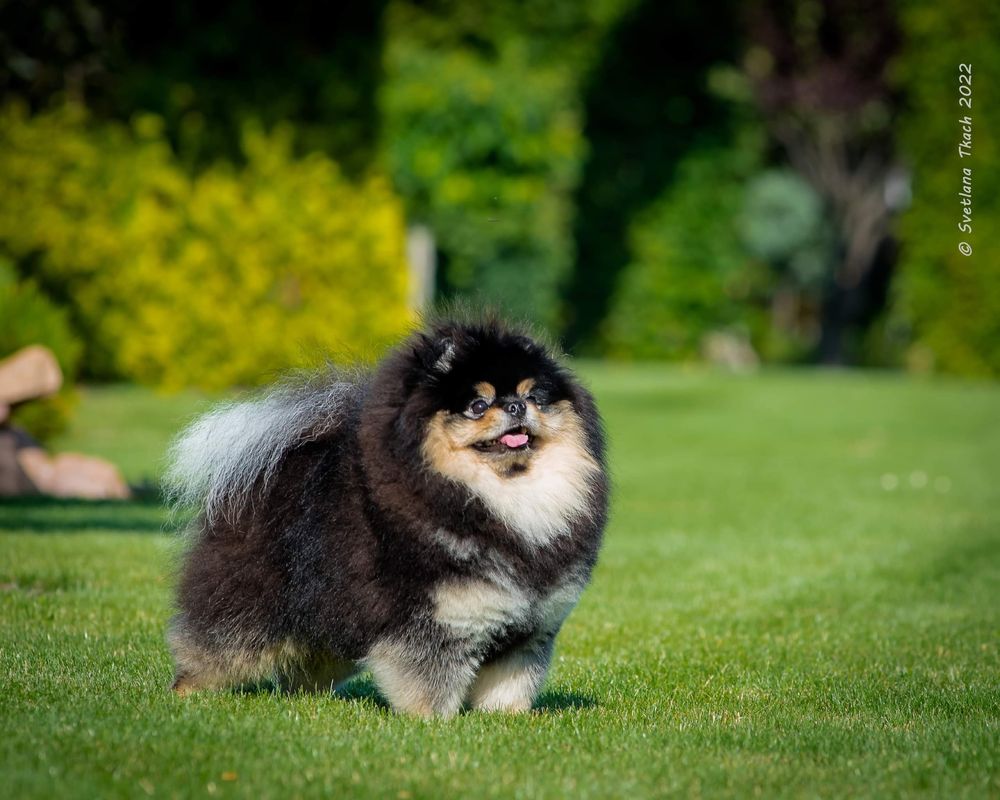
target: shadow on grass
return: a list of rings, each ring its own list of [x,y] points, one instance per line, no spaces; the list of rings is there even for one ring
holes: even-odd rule
[[[541,693],[532,710],[537,713],[551,713],[593,708],[598,705],[593,698],[578,693],[559,690],[552,690]],[[335,696],[346,701],[365,703],[384,711],[391,711],[391,707],[379,691],[370,675],[361,675],[334,692]],[[229,690],[233,694],[281,694],[282,690],[273,681],[262,681],[258,683],[242,685]]]
[[[598,705],[595,699],[587,695],[559,690],[550,690],[542,693],[535,703],[535,709],[539,711],[550,712],[571,711],[594,708]]]
[[[64,499],[41,496],[6,498],[0,503],[0,531],[26,531],[34,533],[64,533],[102,531],[130,533],[159,533],[167,530],[165,513],[158,492],[141,492],[132,500],[94,500]]]
[[[335,691],[337,696],[349,701],[369,703],[383,710],[391,710],[390,706],[378,690],[370,675],[362,675],[350,681],[344,686]]]
[[[362,675],[351,680],[333,692],[334,696],[350,701],[367,701],[386,710],[390,708],[389,704],[382,698],[370,676]],[[246,683],[231,687],[227,690],[229,694],[238,695],[262,695],[293,696],[299,693],[293,691],[289,692],[282,688],[276,680],[264,679],[257,682]],[[325,690],[316,694],[326,694]]]

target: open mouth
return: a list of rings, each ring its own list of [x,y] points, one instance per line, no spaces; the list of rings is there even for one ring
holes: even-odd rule
[[[507,431],[495,439],[475,443],[473,447],[481,452],[500,453],[506,453],[514,451],[521,451],[529,449],[535,439],[523,425]]]

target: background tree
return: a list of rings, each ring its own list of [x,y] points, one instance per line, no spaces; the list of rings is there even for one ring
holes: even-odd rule
[[[822,305],[818,359],[829,364],[857,360],[861,333],[883,309],[895,256],[890,217],[905,196],[905,179],[900,170],[893,133],[897,99],[889,83],[889,68],[901,39],[891,0],[761,0],[750,7],[747,15],[749,44],[743,64],[758,106],[773,137],[781,145],[792,167],[808,180],[824,200],[836,233],[836,244]]]

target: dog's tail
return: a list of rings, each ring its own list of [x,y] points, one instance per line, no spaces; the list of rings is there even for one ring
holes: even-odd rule
[[[307,381],[287,382],[254,399],[221,405],[196,420],[179,435],[170,448],[164,482],[168,500],[175,511],[200,507],[209,522],[232,518],[232,514],[252,500],[251,491],[265,488],[285,454],[296,445],[321,438],[334,432],[360,401],[364,377],[327,374]]]

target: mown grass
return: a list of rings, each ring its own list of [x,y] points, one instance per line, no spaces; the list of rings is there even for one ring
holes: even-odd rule
[[[162,636],[169,610],[170,537],[161,533],[163,514],[153,502],[117,504],[24,501],[0,506],[0,720],[0,768],[5,796],[224,796],[498,797],[807,796],[811,797],[1000,796],[1000,386],[847,373],[773,373],[747,379],[650,367],[587,367],[609,424],[616,489],[613,518],[595,580],[560,636],[554,669],[538,710],[524,717],[468,713],[452,720],[426,722],[393,716],[364,678],[343,698],[229,692],[180,700],[165,692],[171,669]],[[62,444],[116,457],[133,481],[156,474],[165,439],[202,402],[198,397],[162,398],[130,387],[88,391],[77,428]]]

